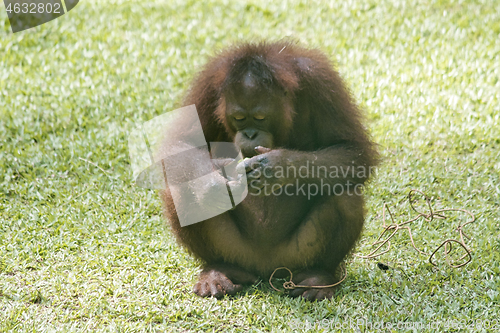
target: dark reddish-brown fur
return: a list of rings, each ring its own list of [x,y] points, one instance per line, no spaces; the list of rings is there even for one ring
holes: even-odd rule
[[[292,102],[293,108],[285,112],[281,127],[277,129],[276,147],[296,152],[315,152],[332,147],[341,151],[333,155],[331,163],[337,165],[375,166],[378,161],[378,155],[374,145],[362,124],[362,115],[338,73],[334,70],[331,62],[321,51],[308,49],[287,42],[263,43],[254,44],[243,44],[229,48],[210,59],[194,80],[183,104],[188,105],[195,104],[200,118],[205,137],[207,142],[225,141],[232,142],[235,134],[226,123],[224,100],[224,92],[234,84],[247,68],[248,59],[256,59],[272,72],[271,84],[288,93],[287,98]],[[324,227],[324,233],[330,235],[322,246],[322,254],[309,258],[309,254],[305,253],[293,261],[290,268],[295,270],[308,269],[325,269],[330,272],[334,271],[360,235],[364,218],[362,198],[352,199],[342,197],[331,201],[322,212],[332,215],[332,225]],[[211,247],[203,222],[184,227],[180,227],[169,190],[162,192],[166,215],[178,242],[188,249],[190,253],[204,261],[207,266],[229,263],[244,267],[248,271],[257,275],[268,276],[271,272],[268,267],[259,268],[226,259]],[[355,183],[364,183],[369,175],[365,177],[351,179]],[[259,203],[254,209],[271,209],[264,203]],[[309,205],[320,205],[320,198]],[[343,220],[350,219],[353,213],[353,222]],[[278,204],[277,209],[283,209],[277,200]],[[277,236],[277,241],[283,237]],[[282,221],[283,226],[288,222]],[[327,225],[317,222],[322,226]]]

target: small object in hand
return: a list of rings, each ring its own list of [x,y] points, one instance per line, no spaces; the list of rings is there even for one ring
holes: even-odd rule
[[[262,146],[258,146],[254,148],[255,151],[260,154],[266,153],[272,150],[269,148],[267,148]]]

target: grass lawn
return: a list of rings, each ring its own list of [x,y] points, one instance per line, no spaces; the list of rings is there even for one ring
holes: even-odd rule
[[[462,324],[472,331],[497,331],[500,324],[500,2],[491,0],[473,1],[330,1],[326,3],[297,1],[127,1],[119,2],[86,0],[61,18],[29,30],[12,35],[4,8],[0,4],[0,332],[91,331],[103,332],[170,331],[287,331],[297,329],[319,331],[344,324],[342,331],[356,331],[350,324],[360,323],[360,331],[412,331],[416,324],[424,332],[457,331]],[[367,190],[367,225],[355,254],[366,255],[380,233],[383,202],[390,203],[399,222],[412,216],[404,198],[413,187],[427,192],[436,208],[465,208],[477,215],[477,221],[465,227],[473,260],[463,268],[450,268],[442,255],[437,268],[413,248],[407,232],[401,231],[392,239],[391,251],[372,261],[353,256],[347,263],[347,277],[332,300],[314,303],[292,299],[272,290],[266,280],[234,297],[218,300],[198,298],[191,292],[200,264],[177,246],[161,214],[158,193],[133,186],[128,155],[128,133],[138,123],[179,107],[182,94],[196,71],[215,50],[241,40],[279,39],[288,36],[306,45],[321,48],[331,57],[367,114],[369,128],[385,159]],[[466,217],[457,214],[455,219],[412,223],[415,245],[429,254],[445,239],[459,237],[453,228]],[[392,268],[384,271],[377,267],[378,260]],[[476,329],[487,320],[492,327]]]

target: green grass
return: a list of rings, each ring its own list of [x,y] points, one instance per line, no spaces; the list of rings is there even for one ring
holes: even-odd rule
[[[0,331],[100,331],[286,331],[296,326],[317,331],[327,323],[341,325],[364,318],[372,322],[417,322],[428,325],[442,321],[469,324],[500,318],[500,3],[496,1],[337,1],[325,4],[296,1],[179,1],[81,2],[73,11],[53,22],[12,35],[3,6],[0,11]],[[428,192],[437,207],[467,208],[477,214],[477,223],[467,226],[473,259],[465,268],[453,269],[442,263],[437,269],[411,247],[407,234],[401,233],[394,239],[392,250],[378,259],[396,269],[380,271],[373,260],[350,259],[347,278],[332,300],[312,304],[273,292],[265,280],[237,296],[220,301],[199,298],[190,292],[200,265],[176,245],[161,215],[161,206],[157,193],[132,186],[126,137],[133,125],[180,106],[180,97],[196,71],[215,50],[240,40],[280,39],[287,36],[328,53],[367,113],[368,125],[385,159],[368,190],[367,227],[356,253],[367,254],[380,231],[382,203],[398,204],[412,187]],[[416,243],[427,252],[453,234],[454,223],[414,223]],[[392,210],[400,212],[399,220],[408,217],[408,207],[402,204]],[[442,326],[422,329],[427,332],[448,330]]]

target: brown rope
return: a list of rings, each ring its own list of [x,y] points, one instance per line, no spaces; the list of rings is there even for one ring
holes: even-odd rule
[[[269,279],[269,283],[274,290],[281,292],[283,291],[275,287],[272,282],[273,277],[276,272],[280,270],[284,269],[288,271],[290,275],[290,280],[283,283],[283,288],[286,290],[292,290],[298,288],[305,288],[309,289],[316,288],[328,288],[333,287],[338,285],[344,281],[347,275],[346,270],[345,263],[342,263],[340,266],[342,273],[342,278],[337,282],[333,284],[327,285],[310,285],[312,286],[306,285],[297,285],[292,281],[293,277],[293,274],[289,268],[285,267],[279,267],[274,270]]]
[[[401,223],[396,223],[388,204],[384,203],[382,214],[382,226],[384,230],[379,236],[376,241],[371,244],[372,247],[377,247],[366,256],[354,254],[356,256],[365,259],[372,259],[380,256],[386,253],[390,250],[391,244],[390,239],[400,230],[407,229],[413,248],[423,255],[429,255],[417,248],[414,241],[412,231],[408,225],[423,217],[426,222],[430,222],[436,219],[446,219],[447,217],[444,213],[453,211],[466,213],[471,219],[457,226],[456,231],[458,231],[460,240],[452,239],[447,239],[440,244],[429,256],[429,261],[432,265],[437,266],[433,259],[440,249],[444,247],[445,254],[448,265],[453,268],[460,268],[472,261],[471,251],[467,246],[463,237],[470,240],[470,237],[464,232],[463,228],[476,220],[475,215],[468,210],[451,208],[434,210],[429,199],[424,192],[413,188],[409,193],[407,199],[413,211],[417,213],[417,216]],[[345,263],[341,264],[342,278],[337,282],[330,285],[313,286],[297,285],[292,281],[293,275],[290,269],[286,267],[279,267],[274,270],[269,279],[269,283],[274,290],[281,292],[283,291],[275,287],[272,282],[275,273],[280,270],[284,269],[288,271],[290,275],[290,280],[283,283],[284,290],[291,290],[297,288],[328,288],[336,286],[343,282],[347,275]],[[452,251],[452,247],[453,243],[457,244],[467,252],[456,261],[461,261],[468,257],[466,261],[459,264],[455,264],[450,261],[449,256]],[[416,193],[420,193],[425,199],[428,209],[428,213],[420,212],[414,205],[412,200]],[[392,223],[386,226],[386,211],[389,216]],[[390,232],[390,234],[385,240],[381,240],[384,235]],[[381,252],[378,251],[387,243],[387,248]]]
[[[445,219],[448,217],[443,213],[454,211],[466,213],[471,219],[458,225],[456,229],[458,231],[460,240],[452,239],[447,239],[430,254],[429,261],[432,265],[437,266],[433,259],[437,252],[444,246],[446,260],[449,265],[454,268],[458,268],[467,265],[472,259],[471,251],[466,244],[464,238],[469,239],[471,238],[464,232],[463,228],[476,220],[474,214],[467,210],[450,208],[444,209],[434,210],[428,197],[421,190],[411,189],[408,195],[408,201],[412,209],[417,213],[416,217],[400,223],[396,223],[387,203],[384,203],[382,217],[384,231],[380,235],[375,242],[370,245],[375,248],[367,256],[355,255],[361,258],[368,259],[376,258],[386,253],[390,250],[391,244],[390,240],[399,230],[403,229],[407,230],[413,247],[421,254],[429,255],[417,248],[414,241],[411,228],[407,225],[423,217],[426,222],[430,222],[436,219]],[[452,251],[452,243],[457,244],[467,252],[455,262],[463,261],[467,256],[468,260],[459,264],[455,264],[450,261],[449,256]],[[425,198],[428,208],[428,213],[421,212],[416,209],[412,200],[416,193],[420,193]],[[386,225],[386,210],[392,222],[390,225]],[[382,238],[387,232],[392,232],[386,239],[382,240]],[[381,252],[378,251],[387,243],[387,248]]]

